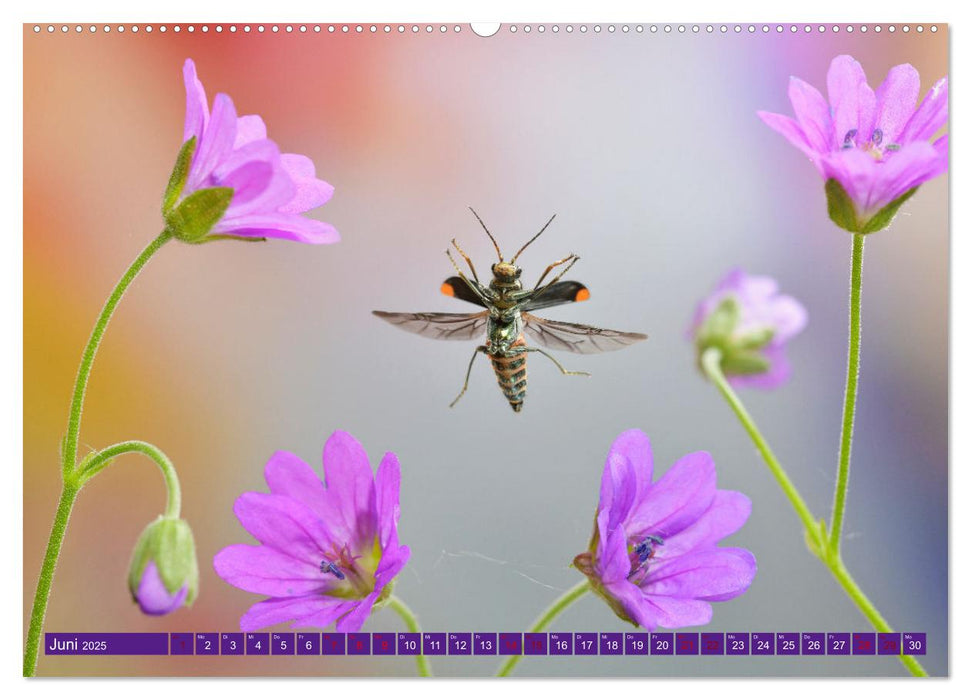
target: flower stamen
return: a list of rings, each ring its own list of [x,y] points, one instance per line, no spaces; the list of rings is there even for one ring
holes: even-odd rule
[[[323,573],[331,573],[339,580],[345,580],[345,575],[335,563],[326,559],[321,561],[320,570]]]
[[[639,572],[647,573],[648,566],[648,561],[654,558],[656,553],[656,547],[664,544],[664,540],[659,536],[648,534],[632,548],[631,570],[628,576],[629,581]]]

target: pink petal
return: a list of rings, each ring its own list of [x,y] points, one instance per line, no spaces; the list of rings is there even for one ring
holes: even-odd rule
[[[251,142],[236,150],[213,171],[212,184],[234,188],[232,203],[224,216],[231,219],[251,214],[274,212],[283,204],[291,199],[296,189],[282,167],[277,146],[270,139]]]
[[[396,530],[400,507],[399,504],[401,475],[399,463],[395,454],[390,452],[385,454],[378,468],[375,480],[376,504],[378,523],[378,536],[382,549],[387,548],[392,536]]]
[[[790,117],[784,115],[762,111],[757,111],[758,116],[771,128],[784,136],[790,143],[798,148],[813,161],[817,157],[817,151],[813,147],[800,125]]]
[[[873,157],[856,148],[852,148],[833,153],[820,159],[821,171],[825,179],[834,178],[840,183],[856,206],[859,214],[867,211],[871,190],[878,176],[877,169],[881,167]]]
[[[600,512],[597,519],[599,538],[597,554],[597,568],[600,578],[603,582],[608,583],[627,579],[630,572],[630,562],[627,550],[627,537],[622,524],[613,529],[608,529],[608,524],[611,517],[610,510],[608,507]]]
[[[716,491],[716,475],[714,462],[708,452],[695,452],[679,459],[663,477],[652,486],[635,512],[628,519],[624,526],[631,537],[649,534],[666,538],[675,535],[696,521],[710,507]]]
[[[829,106],[826,101],[818,90],[799,78],[791,77],[789,85],[789,98],[796,117],[808,143],[814,151],[823,152],[832,150],[834,146],[833,126]]]
[[[149,560],[144,569],[135,596],[140,609],[144,614],[156,616],[169,614],[182,606],[188,595],[188,586],[184,585],[175,592],[170,593],[166,587],[154,562]]]
[[[256,115],[245,115],[238,118],[236,136],[234,148],[237,149],[251,142],[267,139],[267,132],[265,124],[260,116]]]
[[[648,577],[641,587],[648,595],[670,596],[676,598],[699,599],[710,601],[724,601],[738,596],[747,590],[753,580],[757,567],[754,556],[746,550],[738,548],[709,548],[695,551],[670,560],[663,560],[651,570]]]
[[[207,179],[214,169],[228,157],[232,150],[236,134],[236,113],[231,99],[223,94],[218,94],[215,99],[212,112],[204,133],[196,147],[185,190],[188,193],[204,187]]]
[[[252,492],[242,493],[234,505],[234,511],[243,527],[260,542],[296,558],[318,566],[323,553],[330,551],[335,543],[330,538],[329,534],[315,513],[303,503],[285,496]]]
[[[748,519],[752,508],[751,500],[742,493],[724,490],[718,490],[709,509],[693,524],[673,537],[666,540],[658,555],[660,561],[680,556],[696,549],[714,546],[722,539],[738,531]]]
[[[878,176],[872,186],[866,205],[866,212],[872,213],[877,211],[905,193],[909,190],[944,172],[947,166],[946,161],[942,162],[940,155],[933,145],[925,141],[911,142],[887,159],[878,170]]]
[[[658,609],[651,604],[649,600],[639,588],[628,580],[624,578],[604,585],[607,591],[611,597],[620,602],[626,612],[636,624],[650,631],[654,631],[659,626],[658,619]]]
[[[944,77],[931,88],[898,137],[898,141],[901,145],[914,141],[922,141],[930,139],[941,128],[948,122],[948,78]]]
[[[913,114],[919,92],[920,81],[918,72],[909,63],[892,67],[886,78],[877,90],[877,109],[875,125],[883,132],[882,144],[895,143],[902,129]]]
[[[281,158],[283,166],[296,186],[295,193],[287,203],[280,207],[280,211],[286,213],[299,214],[309,211],[326,203],[332,197],[334,190],[333,186],[326,182],[316,178],[314,165],[310,158],[296,154],[283,154]]]
[[[608,530],[613,530],[617,524],[625,519],[634,504],[638,489],[637,477],[631,462],[623,452],[612,448],[608,454],[601,480],[600,511],[610,510],[610,521],[607,526]]]
[[[186,59],[183,69],[184,80],[186,95],[186,109],[183,142],[194,136],[197,138],[196,147],[197,149],[209,118],[208,104],[204,88],[197,76],[195,64],[191,59]]]
[[[346,524],[350,530],[358,534],[362,541],[369,541],[376,533],[376,498],[374,486],[374,478],[367,455],[360,443],[348,433],[343,431],[335,431],[326,442],[323,451],[323,464],[328,492],[333,496]]]
[[[788,295],[781,295],[774,298],[771,302],[767,314],[771,324],[775,329],[772,344],[782,344],[801,332],[806,326],[808,322],[808,313],[803,305],[794,298]]]
[[[295,618],[290,628],[327,628],[336,620],[345,615],[358,605],[358,600],[353,600],[328,599],[326,606],[322,606],[317,610],[304,617]]]
[[[273,494],[292,498],[301,502],[314,511],[329,534],[331,541],[339,545],[349,544],[356,538],[347,527],[339,510],[334,503],[334,499],[326,492],[321,477],[299,457],[286,451],[277,451],[267,463],[264,472],[267,483]]]
[[[337,621],[336,630],[342,633],[353,633],[359,631],[370,614],[378,595],[377,590],[363,599],[346,614]]]
[[[302,559],[297,559],[271,547],[242,544],[227,546],[215,555],[213,562],[216,573],[233,586],[250,592],[269,596],[290,597],[323,592],[334,585],[335,579],[320,572],[319,564]]]
[[[339,242],[340,237],[337,231],[332,225],[299,215],[279,213],[255,213],[234,217],[226,216],[213,228],[213,233],[219,233],[253,237],[275,238],[313,244],[327,244]]]
[[[703,601],[654,595],[646,596],[646,601],[651,608],[657,620],[658,626],[669,629],[675,629],[684,627],[705,625],[710,622],[713,614],[711,605]]]
[[[256,630],[269,626],[296,619],[303,619],[313,616],[318,616],[327,611],[342,608],[346,608],[345,601],[318,595],[308,595],[299,597],[271,598],[255,604],[240,618],[240,627],[242,631],[247,632]]]
[[[865,142],[869,139],[870,134],[863,129],[868,98],[867,93],[866,76],[860,63],[848,55],[841,55],[832,60],[827,77],[828,100],[832,108],[836,142],[841,145],[846,135],[853,130],[857,130],[857,138]],[[875,95],[872,102],[871,109],[875,108]]]

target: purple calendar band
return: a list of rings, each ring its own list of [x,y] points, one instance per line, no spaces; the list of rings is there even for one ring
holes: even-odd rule
[[[509,655],[699,656],[712,655],[739,656],[869,656],[926,655],[927,635],[922,632],[887,633],[861,632],[653,632],[528,632],[372,633],[288,632],[258,633],[175,632],[171,633],[46,633],[44,643],[45,655],[255,655],[282,656],[305,655],[443,655],[454,656]]]

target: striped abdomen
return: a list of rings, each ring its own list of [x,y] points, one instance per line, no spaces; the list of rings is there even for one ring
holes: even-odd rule
[[[506,356],[489,355],[491,360],[499,386],[515,413],[521,411],[527,384],[526,351]],[[510,350],[514,353],[516,348],[526,346],[526,341],[521,333],[514,343],[510,346]]]

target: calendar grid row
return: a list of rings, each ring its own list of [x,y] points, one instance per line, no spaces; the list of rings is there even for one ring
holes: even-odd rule
[[[495,656],[500,655],[557,656],[565,655],[644,656],[809,656],[926,655],[926,633],[822,632],[787,633],[783,632],[540,632],[488,633],[482,632],[416,633],[404,632],[368,633],[302,632],[186,633],[125,633],[79,634],[46,633],[44,649],[47,655],[196,655],[203,656],[374,655]]]

